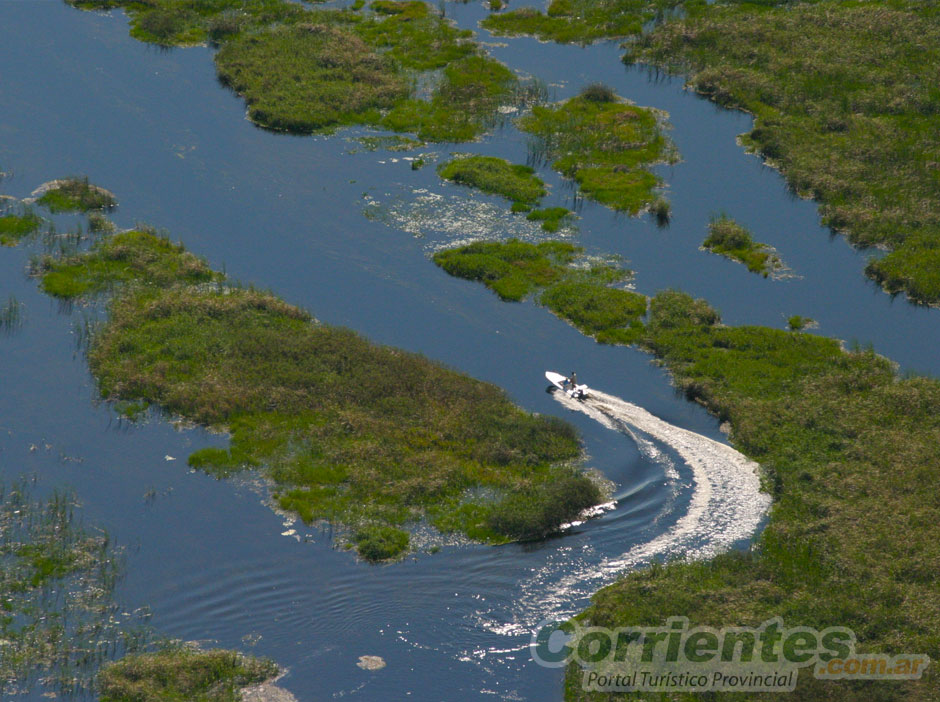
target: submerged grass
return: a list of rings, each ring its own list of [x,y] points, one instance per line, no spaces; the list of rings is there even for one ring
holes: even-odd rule
[[[532,168],[524,165],[513,164],[504,159],[487,156],[460,156],[438,166],[438,173],[442,178],[492,194],[500,195],[516,203],[530,207],[536,204],[546,193],[544,182],[537,176]]]
[[[782,268],[784,264],[771,248],[754,240],[749,230],[728,216],[723,214],[711,217],[708,227],[708,235],[701,246],[707,250],[745,264],[749,271],[761,274],[766,277]]]
[[[479,242],[438,252],[434,257],[434,262],[451,275],[482,282],[504,300],[519,301],[540,290],[538,301],[559,316],[602,343],[626,344],[633,343],[643,328],[640,320],[646,311],[646,300],[642,295],[609,286],[630,277],[630,271],[604,264],[595,264],[588,268],[575,267],[571,265],[582,251],[579,247],[563,242],[552,241],[533,244],[516,240],[504,242]]]
[[[674,150],[665,136],[655,112],[620,101],[609,88],[591,84],[580,95],[555,106],[535,106],[530,114],[519,119],[519,128],[535,136],[535,156],[552,160],[552,167],[576,181],[584,195],[617,210],[637,214],[656,200],[654,190],[661,181],[646,168],[655,163],[675,159]]]
[[[678,5],[676,0],[551,0],[545,13],[534,7],[525,7],[500,14],[492,13],[482,21],[482,26],[497,35],[533,35],[543,40],[570,43],[588,44],[600,39],[621,38],[640,34],[644,24],[661,16],[665,11]]]
[[[229,286],[185,251],[148,232],[134,232],[106,239],[87,253],[48,266],[46,276],[61,275],[80,284],[56,288],[98,290],[122,283],[110,304],[108,321],[93,337],[87,354],[103,398],[152,403],[171,413],[231,432],[230,447],[200,450],[190,457],[190,465],[221,474],[247,467],[262,467],[275,484],[279,507],[296,513],[306,521],[329,520],[348,528],[363,557],[399,557],[408,547],[407,525],[421,520],[480,540],[504,541],[515,536],[500,530],[490,516],[501,501],[552,483],[572,470],[564,465],[579,455],[578,439],[572,427],[558,420],[528,414],[513,405],[502,391],[413,354],[371,343],[348,330],[316,323],[307,313],[268,293]],[[588,477],[578,474],[585,487],[578,495],[592,495],[591,506],[601,498]],[[128,247],[127,236],[134,243],[115,265],[114,250]]]
[[[103,668],[99,677],[100,702],[240,702],[242,688],[265,681],[277,675],[279,667],[271,661],[247,656],[226,650],[201,650],[185,647],[172,647],[157,652],[130,655]]]
[[[654,63],[671,71],[688,73],[690,85],[719,104],[744,109],[755,115],[755,126],[744,142],[780,168],[795,192],[819,199],[823,223],[843,233],[858,246],[885,246],[889,255],[871,260],[865,272],[891,292],[905,292],[915,302],[940,303],[940,132],[935,128],[940,99],[934,78],[940,68],[940,31],[935,8],[928,3],[875,1],[870,2],[744,3],[689,4],[687,18],[665,23],[632,44],[624,60]]]

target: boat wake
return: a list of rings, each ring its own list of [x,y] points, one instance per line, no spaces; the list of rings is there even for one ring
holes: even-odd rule
[[[497,633],[514,636],[529,633],[542,620],[567,618],[584,607],[589,596],[612,581],[620,574],[659,559],[681,558],[704,559],[730,549],[735,543],[752,537],[770,505],[770,496],[760,491],[759,466],[732,447],[662,420],[641,407],[594,389],[584,401],[575,400],[562,393],[554,393],[555,399],[569,409],[582,412],[608,428],[632,436],[642,454],[662,466],[664,475],[676,493],[690,487],[690,497],[684,512],[675,518],[676,499],[670,502],[654,521],[672,524],[665,531],[615,557],[605,556],[589,543],[558,548],[527,581],[520,583],[521,597],[513,603],[513,612],[479,612],[477,624]],[[672,456],[684,463],[691,473],[691,485],[683,486]]]

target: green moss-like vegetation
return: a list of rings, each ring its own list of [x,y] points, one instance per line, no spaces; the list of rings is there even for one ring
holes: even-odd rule
[[[100,701],[108,702],[240,702],[242,689],[250,685],[260,683],[277,675],[279,667],[271,661],[247,656],[228,650],[198,650],[181,646],[152,653],[130,655],[103,668],[99,677]]]
[[[754,241],[750,231],[726,215],[719,215],[711,218],[708,228],[709,233],[702,246],[707,250],[745,264],[749,271],[761,274],[766,277],[782,268],[783,264],[767,245]]]
[[[65,212],[87,212],[93,210],[106,210],[117,206],[117,201],[113,194],[106,190],[90,183],[87,178],[71,178],[52,182],[36,202],[46,207],[54,213]]]
[[[133,646],[133,637],[126,635],[115,616],[120,613],[112,597],[118,571],[118,554],[101,531],[86,530],[74,513],[74,499],[70,494],[56,493],[43,500],[35,499],[27,482],[0,486],[0,673],[0,695],[10,700],[31,690],[40,679],[46,688],[71,692],[88,691],[98,664],[118,650]]]
[[[690,6],[688,18],[663,24],[632,46],[625,60],[651,62],[671,70],[689,73],[691,86],[720,104],[745,109],[755,114],[755,127],[745,141],[781,169],[796,192],[818,198],[824,223],[846,234],[851,242],[862,246],[883,245],[892,250],[887,256],[871,261],[865,271],[890,291],[902,291],[918,302],[940,302],[940,183],[937,154],[940,149],[940,132],[935,128],[940,99],[933,76],[940,70],[940,28],[933,5],[913,2],[833,2],[783,3],[777,8],[733,3]]]
[[[40,263],[42,289],[49,294],[63,299],[110,290],[117,284],[135,280],[145,279],[159,285],[168,285],[174,282],[205,283],[219,278],[204,261],[186,251],[183,247],[149,231],[128,231],[103,239],[94,246],[94,255],[80,254],[63,258],[44,257]]]
[[[536,204],[546,193],[543,181],[536,176],[533,169],[525,165],[513,164],[504,159],[486,156],[461,156],[438,166],[438,173],[444,179],[479,189],[488,193],[500,195],[512,201],[528,206]]]
[[[222,46],[214,58],[220,80],[244,96],[252,120],[263,127],[295,133],[310,133],[355,124],[377,125],[395,131],[416,133],[422,140],[459,142],[474,139],[498,119],[498,105],[509,97],[518,80],[505,66],[485,56],[468,30],[458,30],[421,0],[380,0],[369,5],[371,12],[315,9],[284,0],[68,0],[79,8],[123,7],[132,18],[132,34],[140,40],[167,45],[188,45],[209,39]]]
[[[679,387],[730,424],[735,446],[762,464],[769,476],[775,502],[769,523],[751,552],[726,554],[705,562],[659,565],[633,573],[595,595],[584,617],[597,626],[663,625],[668,616],[688,616],[692,623],[716,626],[754,625],[780,615],[789,626],[847,626],[857,633],[860,651],[928,653],[934,659],[940,652],[936,631],[940,622],[940,594],[934,574],[940,562],[940,528],[930,515],[939,507],[935,486],[940,470],[936,447],[940,431],[940,383],[930,378],[899,378],[890,362],[867,351],[844,351],[836,340],[762,327],[722,327],[705,303],[673,291],[653,298],[645,345],[664,360]],[[804,700],[930,700],[936,693],[936,675],[905,682],[817,681],[804,669],[795,696]],[[580,691],[580,672],[569,670],[567,699],[604,699]],[[750,693],[747,699],[772,700],[777,695]],[[740,698],[735,694],[709,693],[717,700]],[[635,699],[661,699],[658,695],[640,693]]]
[[[10,213],[0,214],[0,246],[15,246],[25,237],[37,231],[43,220],[30,210],[26,210],[21,213]]]
[[[553,168],[576,181],[585,195],[617,210],[637,214],[655,200],[654,188],[659,184],[659,179],[646,169],[650,164],[674,158],[673,149],[664,135],[654,112],[621,101],[605,86],[589,86],[578,96],[558,105],[534,107],[531,115],[520,118],[519,128],[536,136],[538,156],[551,159]]]
[[[529,211],[525,219],[532,221],[537,221],[541,222],[542,229],[552,233],[556,232],[564,225],[570,222],[573,215],[571,211],[563,207],[552,207]]]
[[[527,7],[501,14],[492,14],[483,20],[482,26],[498,35],[532,35],[544,40],[568,43],[588,44],[599,39],[627,37],[639,34],[645,23],[661,15],[663,11],[679,3],[665,0],[551,0],[545,13],[533,7]]]
[[[121,283],[110,303],[108,320],[93,337],[87,354],[103,398],[155,404],[168,412],[231,432],[230,447],[201,450],[189,458],[192,465],[221,475],[247,467],[261,467],[274,482],[278,504],[309,522],[324,519],[346,526],[364,558],[396,557],[408,546],[402,528],[422,518],[446,531],[459,531],[479,540],[504,541],[514,536],[493,529],[488,517],[499,500],[552,483],[571,472],[567,465],[580,451],[574,429],[558,420],[530,415],[512,405],[501,390],[443,367],[420,356],[373,344],[348,330],[317,324],[307,313],[267,293],[228,286],[198,259],[150,233],[135,232],[107,238],[87,253],[47,265],[47,277],[58,273],[81,282],[72,290],[102,289]],[[114,250],[130,246],[131,252],[114,265]]]
[[[644,329],[640,320],[646,312],[646,298],[630,291],[609,287],[613,283],[620,282],[630,276],[630,271],[604,264],[596,264],[588,268],[572,267],[572,263],[582,250],[568,243],[551,241],[533,244],[516,240],[504,242],[479,242],[438,252],[434,257],[435,263],[454,276],[482,282],[504,300],[519,301],[538,290],[540,303],[587,334],[594,336],[600,343],[631,344]]]

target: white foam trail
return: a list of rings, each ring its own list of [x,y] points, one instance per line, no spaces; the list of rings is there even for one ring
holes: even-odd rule
[[[479,623],[492,631],[508,635],[526,634],[540,621],[547,618],[565,619],[583,607],[585,599],[622,573],[661,558],[704,559],[730,549],[734,543],[752,536],[769,507],[770,496],[760,491],[759,466],[732,447],[661,420],[643,408],[608,394],[592,390],[590,396],[581,402],[556,392],[553,397],[571,410],[583,412],[606,427],[629,434],[636,440],[642,453],[661,464],[671,482],[677,482],[678,474],[670,458],[656,446],[656,442],[669,446],[691,469],[694,484],[688,508],[670,529],[649,541],[639,544],[620,556],[599,558],[591,545],[584,545],[579,552],[569,547],[561,549],[521,587],[522,594],[509,621],[490,619],[498,613],[479,613]]]

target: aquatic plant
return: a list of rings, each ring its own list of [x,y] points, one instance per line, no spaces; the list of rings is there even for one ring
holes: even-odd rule
[[[7,212],[0,215],[0,246],[15,246],[25,237],[36,232],[41,225],[42,221],[32,210],[27,208],[19,214]]]
[[[662,16],[664,12],[679,5],[678,0],[551,0],[545,12],[529,6],[501,14],[492,14],[482,21],[482,26],[497,35],[532,35],[544,40],[566,43],[588,44],[600,39],[628,37],[640,34],[645,23]]]
[[[185,646],[170,646],[156,652],[129,655],[103,668],[99,676],[100,702],[171,702],[184,700],[188,702],[241,702],[243,689],[275,677],[278,673],[278,667],[273,661],[248,656],[229,650],[201,650]]]
[[[940,184],[936,154],[940,148],[940,132],[934,127],[940,96],[926,77],[940,70],[940,27],[931,6],[912,2],[876,2],[764,3],[759,11],[752,5],[732,2],[687,4],[688,17],[663,23],[630,45],[624,61],[651,63],[672,72],[687,73],[692,88],[720,104],[754,113],[754,128],[742,141],[780,169],[795,192],[818,199],[823,222],[859,246],[885,246],[890,253],[870,260],[864,271],[890,292],[904,292],[915,301],[934,304],[940,300]]]
[[[571,266],[582,249],[566,242],[551,241],[535,244],[514,240],[503,242],[479,242],[437,252],[434,257],[434,262],[451,275],[482,282],[504,300],[519,301],[539,290],[538,302],[602,343],[623,344],[635,343],[644,328],[640,320],[646,314],[646,298],[633,292],[609,286],[627,279],[631,271],[605,264],[594,264],[587,268]]]
[[[9,333],[18,329],[22,324],[22,305],[15,296],[11,295],[7,299],[6,303],[0,306],[0,332]]]
[[[654,191],[661,181],[646,168],[657,162],[674,160],[675,154],[654,112],[613,98],[609,88],[595,84],[588,86],[582,94],[558,105],[533,107],[532,113],[517,120],[519,128],[535,136],[534,158],[551,160],[553,168],[576,181],[584,195],[617,210],[637,214],[657,199]]]
[[[107,321],[92,335],[87,357],[103,398],[152,404],[168,412],[230,432],[230,447],[205,449],[190,456],[190,465],[221,475],[248,468],[261,468],[273,480],[277,504],[309,522],[328,519],[342,528],[339,537],[357,545],[362,557],[398,556],[407,545],[401,538],[407,525],[424,518],[442,530],[462,532],[475,539],[500,542],[512,537],[489,527],[488,516],[499,499],[552,482],[571,471],[564,464],[576,458],[580,449],[574,429],[557,419],[531,415],[513,406],[502,391],[415,355],[373,344],[350,331],[314,322],[309,314],[268,293],[231,286],[193,255],[150,232],[129,232],[102,239],[89,252],[45,264],[47,287],[62,295],[114,288]]]
[[[487,156],[472,155],[457,157],[438,166],[438,173],[443,178],[464,185],[476,188],[488,193],[500,195],[516,203],[528,206],[535,205],[546,193],[544,182],[536,176],[533,168],[523,165],[513,164],[504,159]]]
[[[549,232],[557,232],[564,224],[568,224],[573,216],[573,212],[564,207],[552,207],[529,211],[525,219],[532,221],[537,221],[541,222],[542,230]]]
[[[792,331],[800,331],[804,329],[815,325],[815,320],[798,315],[793,315],[788,318],[787,323],[788,328]]]
[[[702,245],[704,249],[742,263],[746,265],[749,271],[761,274],[765,277],[785,267],[782,261],[774,252],[772,248],[754,240],[749,230],[725,214],[711,216],[708,228],[708,235]]]
[[[83,212],[94,210],[106,210],[111,209],[117,205],[117,200],[113,193],[90,183],[86,176],[81,178],[69,178],[50,182],[41,188],[42,192],[36,203],[46,207],[53,213],[78,211]]]

